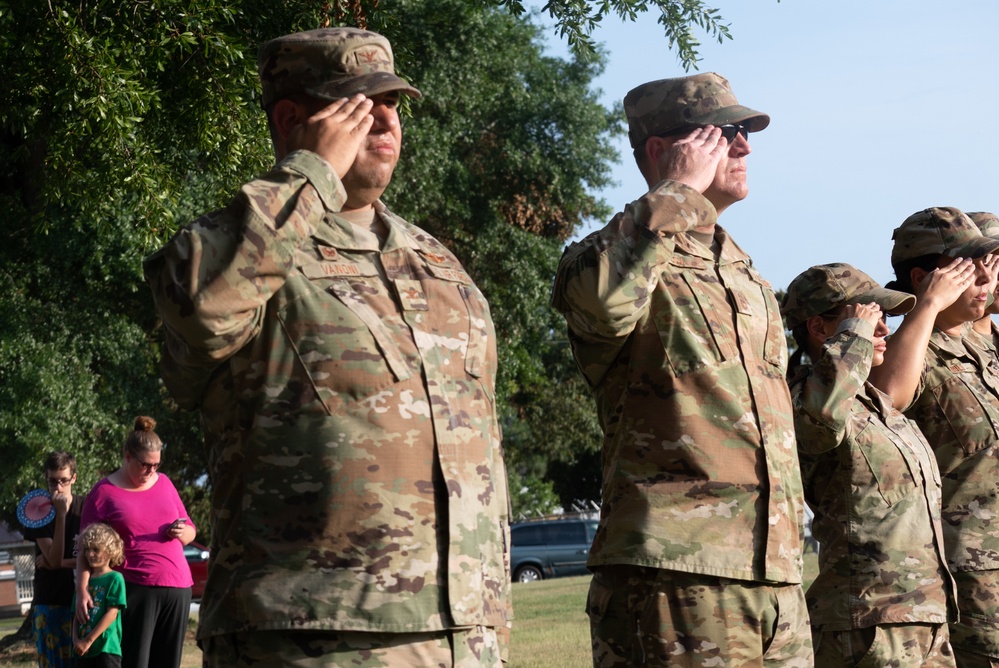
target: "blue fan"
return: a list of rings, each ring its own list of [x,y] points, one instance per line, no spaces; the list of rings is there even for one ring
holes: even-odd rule
[[[17,507],[16,514],[19,521],[27,528],[38,528],[46,525],[55,518],[56,512],[51,500],[50,494],[46,491],[41,489],[36,489],[27,493],[20,501]]]

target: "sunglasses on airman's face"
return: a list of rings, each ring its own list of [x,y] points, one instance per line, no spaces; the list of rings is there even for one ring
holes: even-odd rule
[[[721,131],[722,135],[730,145],[734,141],[737,135],[741,134],[747,140],[749,131],[746,125],[740,124],[729,124],[727,125],[717,126]],[[681,126],[683,127],[673,129],[659,135],[661,137],[668,137],[686,134],[699,127],[705,126]]]

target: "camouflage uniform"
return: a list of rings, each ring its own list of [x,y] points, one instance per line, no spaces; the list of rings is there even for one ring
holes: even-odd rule
[[[904,415],[915,421],[934,450],[942,479],[942,525],[948,567],[957,584],[959,621],[951,625],[950,636],[961,667],[963,652],[999,658],[999,530],[996,525],[999,507],[999,362],[970,342],[971,323],[967,323],[958,339],[935,329],[930,337],[923,371],[914,398]],[[953,257],[976,257],[999,250],[999,241],[985,238],[964,213],[952,208],[932,208],[913,215],[894,231],[893,267],[908,259],[938,252]]]
[[[859,318],[847,318],[825,343],[820,357],[811,365],[800,366],[789,382],[795,409],[795,426],[807,502],[814,511],[813,532],[820,545],[819,572],[806,594],[818,666],[858,665],[853,652],[845,651],[839,631],[894,624],[891,633],[911,639],[923,638],[920,651],[893,665],[924,666],[931,652],[937,653],[931,665],[954,665],[947,639],[947,622],[956,620],[955,585],[946,567],[940,517],[941,480],[932,450],[916,426],[893,407],[892,399],[867,382],[873,355],[874,324]],[[908,312],[916,300],[908,294],[883,289],[865,274],[845,264],[815,266],[795,278],[788,289],[783,308],[789,328],[799,328],[810,318],[846,304],[878,302],[888,314]],[[888,647],[886,642],[875,643],[872,629],[864,654]]]
[[[942,477],[943,529],[949,568],[957,582],[961,621],[951,626],[951,639],[956,647],[999,658],[999,531],[994,527],[999,507],[996,500],[999,489],[999,365],[995,358],[965,340],[971,333],[969,324],[960,340],[935,330],[930,339],[925,366],[915,401],[906,411],[906,415],[917,423],[928,441],[933,445]]]
[[[717,265],[711,250],[683,231],[715,220],[714,208],[699,192],[668,180],[616,216],[607,227],[570,246],[562,257],[555,283],[554,304],[566,317],[576,361],[597,399],[604,440],[601,520],[588,565],[629,564],[724,576],[741,580],[801,583],[801,525],[803,506],[789,395],[784,377],[786,344],[774,292],[724,230],[716,226],[715,239],[722,247]]]
[[[990,326],[991,330],[991,336],[986,336],[974,330],[969,331],[968,337],[969,343],[976,346],[994,357],[999,358],[999,326],[993,321]]]
[[[970,336],[970,341],[989,352],[994,356],[999,356],[999,326],[991,319],[992,315],[999,314],[999,300],[996,293],[999,293],[999,285],[993,295],[993,301],[986,310],[986,316],[990,318],[990,335],[985,335],[973,330]],[[999,238],[999,216],[989,212],[968,212],[968,216],[980,230],[984,236],[992,238]]]
[[[496,630],[488,627],[475,627],[467,629],[453,629],[446,632],[406,634],[406,643],[399,643],[399,634],[360,632],[323,632],[269,633],[249,632],[208,637],[202,643],[206,657],[205,668],[233,668],[237,666],[253,666],[296,665],[304,654],[323,667],[343,665],[353,668],[379,668],[426,667],[477,668],[498,665],[500,652]]]
[[[815,668],[832,668],[882,666],[894,668],[904,666],[924,668],[953,668],[955,664],[955,652],[948,640],[948,626],[944,624],[886,624],[840,631],[825,630],[815,636]]]
[[[632,668],[636,666],[677,666],[705,668],[736,666],[743,668],[781,665],[796,668],[812,668],[809,644],[802,644],[810,638],[807,613],[800,587],[778,586],[656,568],[627,566],[606,566],[595,569],[587,606],[593,638],[593,665],[599,668]]]
[[[750,582],[801,583],[803,494],[794,439],[790,398],[784,377],[787,355],[783,329],[773,289],[754,269],[749,258],[719,226],[713,233],[719,256],[687,231],[716,222],[716,209],[701,193],[678,182],[665,180],[613,218],[605,228],[568,247],[560,263],[553,290],[553,306],[566,316],[569,337],[578,366],[596,397],[604,438],[601,518],[588,563],[591,568],[630,565]],[[634,122],[638,108],[654,111],[665,102],[653,82],[641,95],[626,98],[633,146],[650,133]],[[675,81],[698,79],[735,109],[728,83],[716,74],[706,74]],[[596,578],[590,594],[591,625],[601,596]],[[723,114],[714,114],[713,122],[724,122]],[[688,88],[697,94],[697,80]],[[698,107],[710,113],[710,103]]]
[[[297,150],[284,158],[269,173],[246,184],[228,207],[198,219],[145,261],[144,269],[166,329],[161,375],[180,406],[201,409],[212,485],[212,563],[200,613],[199,638],[258,631],[327,630],[401,634],[493,627],[503,636],[511,618],[509,568],[509,503],[495,405],[496,340],[487,302],[454,256],[432,236],[374,204],[389,233],[384,240],[336,215],[347,196],[332,167],[315,153]]]

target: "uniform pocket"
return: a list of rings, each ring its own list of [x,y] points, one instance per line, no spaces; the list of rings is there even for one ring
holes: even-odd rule
[[[424,259],[427,260],[424,270],[431,276],[441,282],[452,285],[456,288],[464,304],[468,322],[464,368],[466,373],[475,378],[487,380],[491,388],[494,381],[491,372],[490,359],[495,359],[495,331],[485,298],[473,283],[461,266],[450,262],[449,258],[439,255],[429,255],[424,253]]]
[[[319,277],[309,281],[309,291],[302,290],[296,298],[287,302],[279,309],[277,316],[295,362],[285,361],[286,369],[268,369],[268,377],[284,377],[284,385],[299,398],[279,399],[275,403],[280,405],[308,400],[309,389],[324,405],[327,413],[332,414],[355,402],[376,398],[380,391],[411,376],[412,372],[386,318],[381,317],[370,304],[371,294],[385,291],[376,277]],[[306,378],[295,379],[304,372]],[[295,410],[294,405],[288,405],[289,410]]]
[[[485,299],[474,286],[462,285],[459,290],[466,305],[469,317],[468,345],[465,363],[465,369],[468,374],[477,378],[482,378],[487,373],[487,362],[490,350],[495,346],[495,334],[492,322]]]
[[[974,365],[955,362],[950,369],[956,373],[932,391],[941,415],[945,418],[948,426],[960,443],[961,448],[966,456],[970,456],[992,445],[999,435],[993,425],[994,416],[981,400],[981,396],[994,401],[995,397],[974,378],[976,371]]]
[[[732,307],[729,301],[729,293],[719,280],[714,268],[701,259],[682,256],[673,256],[656,289],[665,291],[667,295],[661,308],[653,309],[651,316],[661,340],[668,364],[673,375],[680,376],[719,364],[738,355],[732,321]]]
[[[586,612],[592,623],[597,623],[603,620],[607,613],[614,590],[609,584],[605,584],[597,571],[592,578],[587,597],[586,604]]]
[[[865,485],[863,478],[870,476],[870,481],[877,486],[878,493],[887,506],[892,506],[907,496],[917,491],[918,486],[912,472],[912,466],[908,454],[904,450],[905,446],[894,442],[894,432],[879,426],[871,415],[865,415],[858,419],[854,438],[861,462],[855,462],[855,479],[852,486],[863,489]],[[858,466],[863,468],[857,471]]]
[[[879,650],[890,646],[884,630],[879,626],[856,629],[850,632],[852,656],[861,656],[856,664],[856,668],[880,668],[886,665],[885,660],[889,658],[884,656]]]

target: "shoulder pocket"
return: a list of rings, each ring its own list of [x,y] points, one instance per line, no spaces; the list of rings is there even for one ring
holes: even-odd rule
[[[734,358],[738,355],[732,323],[732,309],[728,299],[728,292],[721,283],[714,267],[702,259],[674,254],[666,266],[656,289],[666,291],[665,303],[651,310],[651,316],[661,340],[668,363],[674,375],[679,376]]]
[[[953,375],[931,390],[942,418],[959,442],[961,449],[968,457],[994,444],[999,436],[996,431],[996,422],[999,418],[996,407],[999,401],[977,378],[977,368],[972,364],[953,360],[948,367]]]
[[[760,276],[753,266],[747,265],[747,272],[749,277],[760,289],[766,309],[767,323],[763,351],[765,360],[783,371],[787,365],[787,345],[783,320],[780,316],[780,309],[776,294],[771,284]]]
[[[426,272],[434,278],[454,286],[457,290],[464,304],[468,320],[465,361],[465,372],[479,379],[489,374],[490,350],[495,347],[495,330],[485,298],[474,284],[471,278],[457,261],[446,255],[434,253],[420,249],[419,254],[424,259]]]
[[[292,410],[311,400],[319,400],[327,414],[337,413],[356,403],[376,399],[387,387],[410,378],[413,373],[400,346],[398,335],[390,330],[393,324],[380,317],[368,300],[388,298],[376,284],[377,269],[370,263],[346,261],[342,262],[311,262],[299,267],[301,273],[287,281],[274,302],[275,314],[286,344],[274,339],[266,345],[281,347],[282,354],[271,354],[279,368],[269,377],[284,379],[268,392],[272,403],[281,410]]]
[[[856,425],[857,430],[854,436],[856,448],[863,462],[855,462],[855,476],[854,485],[865,486],[863,478],[870,475],[881,497],[887,506],[892,506],[917,490],[917,482],[913,475],[910,454],[905,451],[905,445],[896,443],[894,432],[883,426],[878,424],[873,416],[868,414],[860,418],[861,423]],[[862,466],[863,470],[857,467]]]

